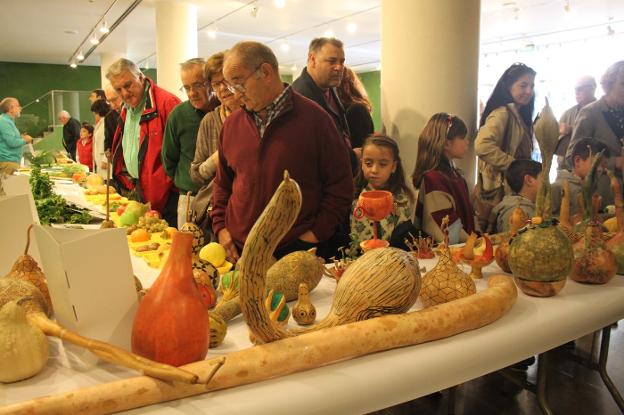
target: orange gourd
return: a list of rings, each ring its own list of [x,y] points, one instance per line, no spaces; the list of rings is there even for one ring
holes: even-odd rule
[[[159,276],[140,303],[134,320],[132,334],[132,352],[162,363],[178,366],[204,359],[209,346],[209,317],[199,291],[194,280],[192,268],[192,254],[193,234],[177,231],[173,236],[172,246],[166,263]]]

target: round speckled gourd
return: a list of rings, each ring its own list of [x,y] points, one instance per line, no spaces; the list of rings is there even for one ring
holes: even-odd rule
[[[570,273],[573,261],[573,252],[571,243],[564,233],[550,221],[545,221],[539,225],[530,225],[519,231],[518,235],[511,240],[508,262],[514,277],[529,281],[550,282],[565,280]]]
[[[306,283],[310,292],[317,286],[326,271],[321,259],[315,255],[315,249],[308,251],[295,251],[285,256],[273,264],[268,270],[266,276],[266,286],[271,288],[278,292],[282,293],[286,297],[286,301],[295,301],[298,297],[299,283]]]

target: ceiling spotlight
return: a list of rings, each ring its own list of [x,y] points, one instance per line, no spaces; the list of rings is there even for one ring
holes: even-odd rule
[[[102,25],[100,26],[99,31],[104,34],[106,34],[110,32],[109,28],[107,26],[106,21],[103,21]]]
[[[217,32],[216,27],[214,27],[212,28],[207,30],[207,36],[211,39],[215,39],[217,35]]]
[[[255,18],[257,15],[259,10],[259,6],[257,5],[253,5],[250,12],[251,16]]]
[[[347,24],[347,31],[350,33],[355,33],[357,30],[357,24],[355,22],[351,22]]]
[[[77,68],[77,64],[75,62],[71,62],[70,67],[73,69]]]
[[[96,35],[94,31],[92,38],[91,36],[90,42],[91,44],[96,45],[100,43],[99,40]]]
[[[285,6],[286,2],[286,0],[274,0],[274,3],[277,8],[283,8]]]
[[[82,50],[81,50],[76,57],[76,60],[80,62],[84,60],[85,58],[84,54],[83,54]]]
[[[567,13],[571,12],[570,11],[570,4],[568,0],[566,0],[564,3],[564,11]]]
[[[330,38],[334,37],[334,33],[332,29],[330,28],[329,28],[324,32],[323,36],[327,38]]]
[[[289,43],[287,41],[283,41],[280,46],[281,51],[285,53],[287,53],[290,49]]]

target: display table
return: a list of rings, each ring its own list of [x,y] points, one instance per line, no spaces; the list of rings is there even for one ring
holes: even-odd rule
[[[624,317],[624,277],[616,276],[609,284],[601,286],[582,285],[569,280],[560,294],[549,298],[533,298],[519,292],[517,302],[507,314],[497,321],[482,328],[437,341],[375,354],[308,371],[235,388],[128,411],[132,414],[149,413],[271,414],[286,413],[309,414],[359,414],[381,409],[468,381],[598,330]],[[40,396],[64,392],[134,376],[134,372],[107,364],[89,367],[82,365],[57,340],[51,340],[50,361],[44,370],[34,378],[13,384],[0,386],[0,403],[8,404]],[[240,315],[230,323],[224,344],[208,353],[209,358],[250,346],[246,327]],[[310,296],[320,319],[328,312],[335,285],[335,280],[324,278]],[[154,270],[147,269],[142,261],[133,259],[136,273],[148,286],[155,276]],[[499,270],[494,264],[484,270],[486,277]],[[430,270],[436,260],[425,260],[419,262]],[[478,290],[485,289],[486,281],[477,281]],[[413,308],[421,308],[419,301]]]

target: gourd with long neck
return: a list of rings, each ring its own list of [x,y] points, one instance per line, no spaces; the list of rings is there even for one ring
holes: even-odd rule
[[[551,205],[550,184],[548,180],[548,174],[559,135],[558,124],[547,102],[534,124],[534,132],[539,144],[543,162],[542,167],[542,180],[539,185],[536,203],[535,215],[528,226],[517,233],[519,234],[511,240],[508,258],[508,263],[517,285],[525,294],[535,296],[551,296],[557,294],[564,286],[572,265],[573,255],[572,247],[569,239],[550,218],[551,214]]]
[[[417,260],[409,253],[393,248],[380,248],[369,251],[349,266],[337,286],[330,312],[322,321],[308,329],[290,331],[270,320],[268,313],[264,306],[265,278],[272,252],[297,218],[301,205],[301,193],[296,182],[285,172],[284,179],[251,230],[245,244],[238,267],[240,274],[240,303],[242,312],[251,332],[259,343],[266,343],[293,336],[305,332],[366,319],[390,313],[401,313],[407,311],[416,301],[420,288],[420,272]]]

